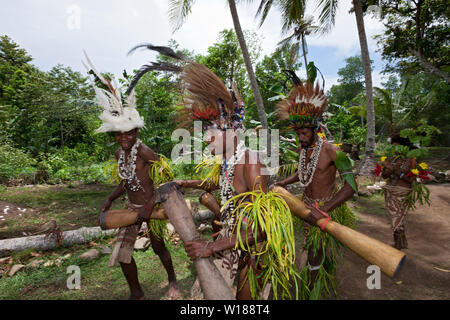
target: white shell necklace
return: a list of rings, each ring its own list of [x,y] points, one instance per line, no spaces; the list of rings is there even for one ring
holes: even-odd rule
[[[137,139],[135,143],[132,148],[127,160],[126,165],[125,164],[125,150],[121,149],[119,158],[118,163],[119,173],[119,177],[124,180],[127,180],[128,185],[131,191],[135,192],[141,189],[145,192],[144,188],[142,187],[138,178],[136,174],[136,166],[137,152],[138,148],[141,143],[141,139]]]
[[[221,198],[221,204],[222,206],[230,199],[234,196],[234,191],[235,191],[233,186],[234,170],[236,163],[238,163],[245,154],[247,148],[245,146],[245,141],[242,141],[237,147],[235,152],[232,157],[228,160],[224,157],[221,167],[221,172],[219,177],[219,181]],[[222,218],[221,220],[224,221],[228,220],[231,212],[233,211],[234,207],[232,202],[229,202],[226,208],[223,209]]]
[[[309,160],[306,165],[306,148],[302,148],[300,152],[298,171],[298,174],[300,183],[300,187],[304,188],[310,185],[312,181],[315,171],[317,167],[318,160],[320,155],[323,143],[323,139],[319,135],[317,138],[316,146],[314,146],[313,151]]]

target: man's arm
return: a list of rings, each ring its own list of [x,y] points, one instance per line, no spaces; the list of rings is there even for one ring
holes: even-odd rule
[[[274,183],[273,185],[278,186],[285,187],[285,186],[296,182],[299,181],[298,171],[296,171],[293,175],[285,179]]]
[[[350,161],[347,156],[343,154],[338,154],[335,148],[331,145],[326,145],[326,151],[334,163],[342,178],[344,182],[343,187],[334,195],[332,199],[323,205],[321,209],[326,212],[330,211],[352,198],[357,188],[357,184],[351,171]],[[352,182],[353,186],[350,184]],[[343,158],[347,157],[347,159]]]
[[[101,211],[107,211],[109,210],[111,206],[113,201],[122,195],[125,191],[125,182],[123,179],[119,184],[108,197],[105,201],[102,207]]]
[[[107,198],[104,203],[102,207],[101,212],[109,210],[111,206],[113,201],[119,197],[126,191],[125,186],[125,181],[122,180],[109,196]],[[118,160],[120,152],[120,148],[116,149],[115,154],[116,160]]]
[[[201,189],[210,192],[219,189],[219,186],[211,182],[206,182],[202,184],[203,180],[175,180],[174,182],[178,184],[180,187],[185,188]]]

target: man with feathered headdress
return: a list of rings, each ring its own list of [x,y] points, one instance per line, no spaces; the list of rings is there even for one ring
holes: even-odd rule
[[[137,266],[132,256],[135,242],[142,223],[146,221],[149,228],[149,235],[154,252],[159,256],[168,274],[169,286],[169,299],[174,299],[180,296],[170,254],[165,245],[163,235],[156,233],[149,219],[155,204],[155,195],[153,181],[149,174],[150,167],[159,161],[159,157],[137,137],[140,128],[144,128],[144,120],[139,114],[136,108],[136,96],[133,90],[129,91],[124,103],[120,89],[115,81],[115,86],[97,71],[86,54],[86,58],[91,70],[102,84],[104,89],[94,85],[95,92],[98,104],[103,108],[100,118],[103,122],[96,132],[113,132],[117,143],[120,145],[115,154],[118,164],[118,175],[120,179],[120,183],[108,197],[102,206],[101,213],[108,211],[113,201],[126,192],[128,197],[126,208],[138,212],[135,225],[119,228],[118,235],[108,265],[113,266],[119,262],[131,291],[130,299],[144,299],[144,294],[138,280]]]
[[[191,259],[213,256],[215,263],[231,287],[237,277],[237,299],[261,298],[267,285],[272,281],[274,298],[277,298],[277,288],[283,288],[283,296],[290,296],[289,287],[298,277],[295,271],[294,244],[292,217],[286,204],[282,198],[268,191],[268,175],[264,172],[265,166],[255,152],[247,149],[239,132],[244,129],[243,123],[245,108],[235,86],[230,92],[220,79],[204,65],[194,62],[174,52],[169,48],[145,44],[134,47],[132,51],[142,47],[160,52],[165,55],[182,61],[182,68],[166,63],[153,63],[142,67],[137,75],[137,79],[152,69],[179,72],[184,92],[183,97],[184,107],[180,114],[180,119],[183,124],[192,125],[193,121],[201,121],[205,139],[212,154],[221,158],[220,162],[216,163],[205,180],[194,180],[176,181],[181,187],[203,189],[209,192],[220,189],[220,203],[221,209],[216,211],[216,222],[222,227],[213,242],[202,239],[186,242],[185,249]]]
[[[328,213],[333,220],[348,226],[354,225],[355,217],[345,204],[353,195],[356,190],[356,184],[351,169],[350,161],[344,153],[337,150],[335,146],[324,139],[320,129],[323,116],[327,109],[327,98],[318,84],[314,85],[308,81],[304,84],[298,80],[294,85],[289,96],[277,105],[277,111],[280,119],[286,121],[288,126],[297,133],[299,141],[299,160],[297,172],[290,177],[275,183],[275,185],[284,186],[297,182],[304,188],[303,202],[310,207],[314,207]],[[308,264],[302,271],[302,279],[308,283],[311,291],[310,298],[320,298],[322,290],[334,278],[333,273],[335,266],[334,250],[326,250],[331,248],[336,241],[328,234],[323,232],[317,227],[306,224],[304,229],[305,233],[305,248],[308,253]],[[339,191],[335,190],[336,171],[340,172],[344,185]]]

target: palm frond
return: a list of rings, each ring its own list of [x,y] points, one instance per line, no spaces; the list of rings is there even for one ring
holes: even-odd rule
[[[274,3],[274,1],[272,0],[261,0],[260,4],[257,10],[257,12],[255,16],[256,17],[260,16],[260,18],[259,27],[261,27],[267,17],[268,14]]]
[[[321,32],[325,33],[328,32],[335,23],[335,19],[338,7],[338,0],[320,0],[320,1],[317,7],[320,11],[319,20]]]
[[[195,1],[196,0],[170,0],[169,3],[169,11],[168,9],[169,20],[172,25],[172,31],[174,32],[178,30],[184,23],[187,17],[191,12],[192,7]]]

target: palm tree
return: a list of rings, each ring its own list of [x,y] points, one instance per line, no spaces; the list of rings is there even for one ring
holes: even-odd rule
[[[353,9],[355,14],[361,50],[361,54],[364,68],[365,80],[366,105],[367,113],[367,130],[365,150],[365,157],[358,167],[357,174],[366,175],[370,175],[374,164],[375,136],[375,115],[373,97],[373,91],[370,58],[368,49],[367,40],[364,24],[362,4],[361,0],[353,0]],[[320,0],[319,5],[322,9],[319,18],[321,24],[325,30],[329,30],[334,23],[339,1],[335,0]]]
[[[234,27],[243,56],[245,65],[246,67],[257,108],[259,118],[263,129],[268,129],[268,125],[262,97],[259,89],[246,43],[239,19],[235,0],[227,0],[229,5],[230,10],[233,21]],[[194,1],[195,0],[169,0],[169,16],[174,28],[174,32],[180,28],[191,11]],[[268,150],[270,153],[270,140],[268,136]]]
[[[282,27],[282,34],[285,35],[290,34],[278,43],[282,48],[289,47],[296,53],[292,55],[293,60],[291,64],[295,63],[298,60],[301,46],[302,54],[304,59],[305,67],[306,69],[308,65],[307,55],[308,51],[306,40],[306,36],[318,30],[318,27],[313,25],[313,17],[309,16],[305,16],[306,0],[294,1],[284,0],[278,1],[262,0],[260,4],[256,15],[260,17],[260,26],[264,23],[268,12],[273,4],[277,5],[281,11],[283,24]],[[309,78],[307,71],[306,73],[307,79]]]
[[[357,173],[365,175],[370,175],[374,164],[375,134],[375,118],[372,81],[370,59],[364,25],[362,5],[361,0],[353,0],[354,11],[356,18],[361,50],[365,76],[366,105],[367,113],[367,130],[365,156],[358,169]],[[257,15],[260,14],[263,21],[274,4],[280,7],[282,14],[284,23],[295,23],[295,17],[300,18],[304,16],[304,9],[306,5],[306,0],[260,0],[260,4]],[[315,32],[324,33],[329,31],[334,24],[339,2],[338,0],[317,0],[318,6],[321,10],[319,17],[319,27]]]

